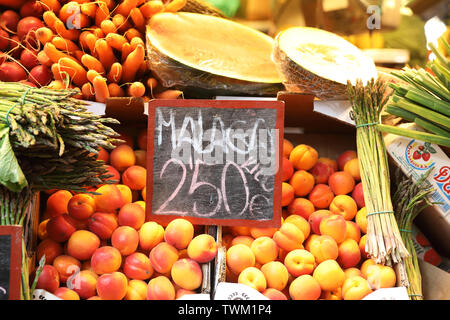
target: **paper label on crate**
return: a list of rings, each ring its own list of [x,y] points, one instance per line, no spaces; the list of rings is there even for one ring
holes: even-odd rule
[[[209,294],[186,294],[176,300],[211,300],[211,298]]]
[[[35,291],[34,289],[32,296],[32,300],[62,300],[62,299],[56,296],[45,290],[41,289],[36,289]]]
[[[315,100],[313,107],[314,111],[339,120],[343,122],[347,123],[355,127],[355,122],[350,117],[350,112],[352,108],[349,100]]]
[[[213,300],[269,300],[268,298],[256,290],[246,285],[237,283],[220,282],[217,287],[215,295]]]
[[[409,138],[389,134],[385,136],[385,142],[389,153],[395,161],[401,168],[406,175],[411,176],[415,182],[432,167],[434,169],[428,177],[427,182],[436,190],[430,196],[433,202],[443,202],[434,207],[439,211],[446,221],[450,223],[450,159],[438,145],[432,144]],[[401,127],[419,130],[419,128],[410,124],[399,126]]]
[[[384,288],[376,290],[365,297],[361,300],[409,300],[409,296],[406,287],[397,287],[393,288]]]

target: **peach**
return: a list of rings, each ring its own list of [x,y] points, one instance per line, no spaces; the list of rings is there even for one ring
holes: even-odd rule
[[[122,262],[122,257],[119,251],[115,248],[111,246],[104,246],[97,249],[93,254],[91,258],[91,268],[96,274],[101,275],[108,273],[112,273],[119,270],[121,266]]]
[[[68,280],[67,279],[75,273],[79,271],[81,267],[81,265],[80,261],[73,257],[66,255],[61,255],[57,257],[56,257],[53,262],[53,266],[55,267],[59,274],[60,281],[64,283]]]
[[[66,214],[61,214],[50,219],[46,226],[47,233],[49,238],[57,242],[63,242],[67,241],[70,237],[76,230],[75,221]]]
[[[315,208],[320,209],[328,209],[331,203],[334,198],[334,195],[331,189],[328,185],[324,184],[316,184],[311,191],[308,196],[309,201],[313,204]]]
[[[250,230],[251,237],[256,238],[264,236],[269,237],[271,238],[273,235],[278,229],[279,228],[274,228],[266,227],[268,228],[260,227],[251,227]]]
[[[254,240],[254,238],[250,236],[238,236],[234,238],[233,238],[231,242],[231,246],[233,246],[237,244],[243,244],[249,247],[251,247],[252,244]]]
[[[127,293],[126,294],[124,298],[124,300],[146,300],[147,292],[147,285],[146,281],[133,279],[128,281]]]
[[[289,183],[283,182],[282,183],[282,195],[281,204],[283,207],[289,205],[294,198],[294,189]]]
[[[358,276],[362,277],[362,273],[361,273],[360,269],[359,269],[355,267],[351,267],[343,270],[346,276],[346,279],[356,276]]]
[[[306,219],[309,219],[309,217],[315,210],[315,208],[312,202],[305,198],[295,198],[288,206],[287,212],[291,215],[297,215],[301,216]]]
[[[339,171],[334,173],[329,177],[328,184],[335,195],[343,195],[348,194],[352,192],[355,186],[355,181],[353,177],[347,172],[343,171]]]
[[[252,250],[247,246],[243,244],[237,244],[232,246],[227,250],[226,255],[226,263],[231,272],[235,274],[239,274],[248,267],[252,267],[255,265],[256,259],[254,254]]]
[[[327,291],[334,291],[341,287],[345,280],[345,274],[339,265],[335,260],[325,260],[317,265],[313,273],[313,277],[317,280],[322,290]]]
[[[331,237],[327,235],[322,235],[315,238],[310,242],[309,247],[310,252],[313,254],[317,263],[320,263],[326,260],[332,260],[337,259],[339,253],[338,249],[338,245],[335,240]]]
[[[195,290],[201,286],[203,277],[202,271],[200,265],[194,260],[185,258],[177,260],[173,265],[171,271],[171,277],[175,284],[184,289],[189,290]]]
[[[146,185],[146,180],[147,172],[145,168],[141,166],[136,165],[128,167],[124,172],[123,171],[122,178],[123,184],[127,185],[131,190],[142,190]]]
[[[95,202],[96,206],[96,210],[100,212],[111,213],[115,213],[125,204],[125,200],[119,188],[115,185],[103,185],[96,190],[97,195],[94,195]]]
[[[295,225],[291,223],[286,222],[281,225],[279,230],[274,233],[273,239],[279,248],[287,251],[291,251],[296,249],[300,249],[305,238],[302,231]]]
[[[345,239],[339,246],[339,250],[338,248],[339,254],[337,260],[337,262],[342,266],[340,267],[346,268],[355,267],[359,263],[361,259],[361,255],[358,243],[355,240],[351,239]]]
[[[360,182],[355,185],[354,189],[351,194],[352,197],[355,201],[357,205],[358,209],[360,209],[363,207],[365,207],[365,202],[364,195],[363,186],[362,182]]]
[[[334,171],[338,171],[338,166],[336,161],[330,158],[324,157],[320,157],[317,162],[319,163],[323,163],[329,165]]]
[[[152,275],[154,271],[149,259],[145,254],[139,252],[135,252],[128,256],[127,256],[123,265],[123,271],[126,276],[131,279],[141,280],[145,280],[149,279]]]
[[[342,287],[342,295],[344,300],[360,300],[372,292],[372,290],[367,280],[359,276],[355,276],[346,279]]]
[[[134,202],[133,197],[134,193],[133,192],[127,185],[123,184],[117,184],[116,186],[119,190],[121,194],[124,201],[123,205],[125,205]]]
[[[358,225],[362,233],[366,234],[367,232],[367,227],[368,223],[367,216],[367,212],[366,207],[362,207],[357,213],[355,219],[356,224]]]
[[[111,238],[111,242],[112,246],[119,250],[120,254],[123,256],[127,256],[133,253],[137,250],[139,243],[139,233],[134,228],[127,226],[121,226],[113,231]]]
[[[172,283],[167,277],[163,276],[159,276],[150,280],[148,284],[147,291],[147,300],[174,300],[176,295],[174,287]]]
[[[300,144],[293,149],[290,154],[289,159],[297,170],[308,170],[312,168],[316,163],[318,159],[318,152],[313,148],[309,146],[304,144]]]
[[[287,181],[290,179],[294,172],[294,169],[292,163],[285,157],[283,157],[282,164],[282,181]]]
[[[110,161],[111,165],[119,171],[121,172],[125,171],[128,167],[135,165],[136,159],[133,149],[129,145],[125,144],[122,144],[111,151],[110,156]]]
[[[266,279],[262,271],[257,268],[253,267],[248,267],[246,268],[240,272],[238,279],[238,283],[240,283],[248,286],[260,292],[262,292],[266,289],[267,285]]]
[[[287,299],[286,295],[282,292],[273,288],[268,288],[261,293],[266,297],[271,300],[287,300]]]
[[[298,249],[288,252],[284,260],[284,264],[287,270],[293,277],[297,277],[306,274],[310,274],[313,272],[315,265],[315,258],[313,254],[306,250],[302,249]]]
[[[67,282],[68,287],[73,290],[79,295],[81,299],[87,299],[96,295],[96,290],[97,280],[98,276],[92,271],[88,270],[81,270],[81,271],[73,275]]]
[[[329,178],[335,171],[331,166],[325,163],[321,162],[317,162],[311,170],[312,175],[314,176],[315,182],[317,184],[325,184],[327,183]]]
[[[310,275],[302,275],[293,280],[289,287],[289,293],[290,297],[294,300],[318,300],[321,294],[321,287],[319,283],[315,278]]]
[[[192,290],[188,290],[181,288],[177,288],[176,290],[176,294],[175,298],[176,300],[181,298],[182,297],[186,295],[196,294],[197,292]]]
[[[267,283],[267,287],[276,289],[280,291],[284,289],[288,283],[289,276],[289,272],[284,264],[278,261],[271,261],[261,266],[260,270],[263,273]]]
[[[361,236],[360,228],[359,227],[355,222],[351,221],[346,221],[346,235],[345,239],[352,239],[358,243],[359,243]]]
[[[89,231],[85,230],[78,230],[73,233],[69,238],[67,246],[68,254],[75,258],[79,260],[86,260],[90,259],[92,255],[99,246],[100,244],[100,240],[97,235]]]
[[[140,200],[138,201],[132,202],[139,205],[144,209],[145,212],[146,208],[146,205],[145,201]]]
[[[188,245],[193,238],[194,234],[194,228],[191,222],[185,219],[178,218],[171,221],[167,226],[164,233],[164,240],[169,244],[173,246],[178,249],[182,249],[187,248]]]
[[[337,162],[339,170],[343,170],[345,165],[347,162],[348,161],[352,159],[357,158],[357,154],[356,151],[352,150],[347,150],[339,155],[337,159]]]
[[[111,176],[105,179],[104,180],[109,182],[115,184],[119,183],[121,179],[121,176],[118,170],[116,170],[113,166],[109,165],[106,165],[105,168],[108,171],[104,174]],[[102,185],[98,186],[99,187]]]
[[[316,234],[312,234],[307,238],[309,239],[306,239],[304,243],[304,248],[302,248],[308,251],[310,251],[311,247],[311,243],[319,237],[321,235]]]
[[[347,172],[352,176],[355,181],[360,181],[361,179],[359,164],[359,162],[358,158],[353,158],[345,163],[343,170],[343,171]]]
[[[310,233],[310,225],[308,221],[304,218],[298,215],[289,215],[284,221],[284,223],[291,223],[295,225],[302,231],[304,238],[305,239],[307,239],[309,237]]]
[[[53,293],[60,285],[60,279],[58,271],[54,266],[50,265],[44,265],[39,276],[36,286],[37,289],[43,289],[51,293]]]
[[[278,246],[272,238],[266,237],[260,237],[255,239],[252,243],[250,247],[255,256],[256,262],[262,265],[267,263],[276,259],[278,255]]]
[[[143,208],[138,204],[134,203],[130,203],[123,206],[120,210],[118,216],[118,222],[120,226],[130,226],[138,231],[145,222],[145,212]]]
[[[330,205],[329,209],[332,213],[341,215],[343,216],[345,220],[351,220],[355,217],[358,210],[357,205],[353,198],[347,195],[337,195],[333,200]]]
[[[159,224],[155,222],[145,222],[138,231],[139,235],[139,245],[140,249],[146,252],[150,252],[157,244],[161,243],[164,239],[164,228]]]
[[[135,158],[136,158],[135,165],[142,166],[140,167],[146,168],[147,166],[147,152],[148,151],[139,149],[140,150],[134,150]]]
[[[95,201],[93,197],[88,194],[76,194],[69,200],[67,209],[69,216],[75,219],[82,220],[88,219],[96,210]]]
[[[152,249],[149,256],[150,262],[154,270],[162,274],[170,272],[173,265],[179,258],[178,251],[175,247],[165,242],[161,242]]]
[[[69,202],[72,197],[72,193],[66,190],[59,190],[49,196],[46,203],[46,209],[50,215],[50,217],[55,217],[59,215],[67,213],[67,209],[68,205]]]
[[[46,227],[48,222],[51,219],[45,219],[39,223],[37,233],[39,240],[43,240],[49,237],[48,236],[48,235]]]
[[[66,300],[80,300],[80,298],[78,294],[73,290],[70,289],[66,287],[60,287],[53,292],[54,295],[61,299]]]
[[[111,273],[102,274],[97,280],[97,284],[96,287],[98,295],[102,300],[122,300],[126,295],[128,288],[128,279],[123,273],[119,272],[113,272]]]
[[[367,279],[368,274],[367,271],[370,266],[376,265],[376,262],[372,259],[370,258],[364,261],[363,261],[360,267],[360,269],[362,276],[363,277]]]
[[[294,173],[289,181],[289,184],[293,187],[295,196],[299,197],[303,197],[309,194],[314,187],[315,182],[314,177],[312,174],[307,171],[303,170],[299,170],[295,172]]]
[[[108,213],[96,212],[89,218],[88,225],[88,229],[92,232],[96,234],[101,240],[107,240],[111,238],[112,234],[118,227],[118,222],[117,215],[113,213]]]
[[[205,263],[210,261],[214,259],[217,253],[218,249],[217,244],[215,240],[211,235],[207,234],[200,234],[192,239],[187,248],[187,255],[192,259],[200,263]]]
[[[59,256],[63,254],[63,248],[61,244],[51,239],[47,238],[40,242],[36,250],[36,255],[37,261],[40,261],[43,256],[45,255],[45,264],[53,264],[54,259]]]
[[[235,236],[251,236],[250,227],[244,226],[232,226],[231,229],[231,233]]]
[[[396,282],[396,276],[395,271],[390,267],[379,264],[375,264],[367,267],[367,280],[371,288],[375,290],[382,288],[390,288],[395,286]]]
[[[346,237],[346,228],[347,226],[346,221],[343,216],[334,214],[328,217],[323,218],[320,224],[319,228],[321,235],[328,235],[332,237],[338,244],[342,243]]]
[[[287,139],[283,139],[283,156],[289,158],[290,154],[294,148],[293,144],[288,140]]]
[[[332,215],[332,212],[328,210],[317,210],[311,214],[308,220],[308,223],[309,221],[311,227],[311,231],[315,234],[319,234],[320,236],[320,224],[323,219]]]

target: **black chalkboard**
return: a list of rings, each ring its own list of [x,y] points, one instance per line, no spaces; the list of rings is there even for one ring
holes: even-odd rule
[[[11,259],[10,260],[11,252],[11,235],[0,235],[0,300],[8,300],[9,298],[10,271]]]
[[[0,226],[0,300],[19,300],[20,298],[21,258],[22,234],[22,226]]]
[[[234,225],[239,224],[265,226],[279,225],[281,213],[280,199],[281,185],[279,165],[281,158],[282,124],[284,115],[283,104],[277,101],[257,101],[177,100],[150,102],[149,113],[149,151],[147,169],[149,174],[147,182],[150,215],[154,218],[186,217],[198,223],[207,224]]]

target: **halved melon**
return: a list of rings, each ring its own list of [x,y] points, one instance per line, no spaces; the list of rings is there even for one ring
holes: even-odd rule
[[[224,18],[201,14],[184,12],[176,13],[162,13],[154,15],[150,20],[147,27],[147,44],[149,59],[149,67],[165,87],[191,88],[208,90],[218,94],[274,95],[281,87],[281,79],[274,63],[271,59],[271,53],[273,49],[273,39],[263,33],[251,28]]]
[[[346,91],[347,82],[349,79],[353,85],[359,78],[365,83],[372,78],[377,78],[377,72],[373,60],[352,44],[336,34],[316,28],[304,27],[292,27],[281,32],[276,36],[273,54],[273,59],[276,63],[283,78],[285,86],[289,90],[313,94],[322,99],[343,99],[347,98]]]

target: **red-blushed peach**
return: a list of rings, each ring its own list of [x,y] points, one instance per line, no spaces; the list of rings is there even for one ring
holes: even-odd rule
[[[360,269],[362,276],[363,277],[367,279],[367,270],[369,267],[370,266],[374,265],[377,263],[372,259],[370,258],[364,261],[363,261],[360,267]]]
[[[133,228],[129,226],[121,226],[113,231],[111,238],[111,242],[112,246],[119,250],[120,254],[123,256],[127,256],[133,253],[137,250],[139,243],[139,233]]]
[[[60,285],[60,279],[59,274],[57,270],[54,266],[50,265],[44,265],[39,276],[36,286],[37,289],[43,289],[51,293],[53,293]]]
[[[382,288],[390,288],[395,286],[396,282],[396,275],[394,270],[390,267],[379,264],[374,264],[376,265],[371,265],[367,267],[367,280],[371,288],[375,290]]]
[[[122,262],[122,257],[119,251],[115,248],[111,246],[104,246],[97,249],[93,254],[91,258],[91,267],[93,271],[99,275],[102,275],[108,273],[112,273],[119,270],[121,266]]]
[[[125,205],[133,202],[136,200],[133,200],[134,194],[132,190],[127,186],[123,184],[117,184],[116,186],[119,190],[122,195],[122,197],[124,201],[123,205]]]
[[[87,270],[82,270],[75,274],[68,279],[67,284],[68,287],[73,290],[79,295],[81,299],[87,299],[97,294],[96,289],[97,281],[98,277],[93,271]]]
[[[96,234],[101,240],[106,240],[110,239],[114,231],[118,226],[118,219],[116,214],[112,213],[108,213],[96,212],[88,220],[88,229],[92,232]]]
[[[62,243],[60,243],[48,238],[46,238],[38,244],[36,251],[36,255],[37,261],[40,261],[43,256],[45,255],[45,264],[52,264],[55,258],[63,254],[63,248],[61,244]]]
[[[354,222],[352,221],[346,221],[346,239],[354,239],[358,244],[361,238],[361,234],[359,226]]]
[[[329,165],[334,171],[338,171],[338,168],[337,161],[330,158],[324,157],[320,157],[317,162],[323,163]]]
[[[273,239],[268,237],[260,237],[255,239],[252,243],[250,247],[255,256],[256,262],[262,265],[263,264],[273,261],[277,258],[278,254],[278,250],[279,250],[277,245]]]
[[[356,215],[358,210],[357,205],[353,198],[347,195],[337,195],[333,200],[330,205],[329,210],[334,214],[338,214],[343,216],[345,220],[349,221],[353,219]]]
[[[271,300],[288,300],[285,294],[282,292],[273,288],[268,288],[261,293],[266,297]]]
[[[173,265],[179,258],[178,254],[178,250],[173,246],[165,242],[161,242],[152,249],[149,256],[150,262],[155,271],[163,274],[170,272]]]
[[[46,226],[47,233],[49,238],[57,242],[64,242],[68,240],[72,234],[76,231],[75,222],[69,215],[65,214],[61,214],[50,219]]]
[[[304,144],[300,144],[295,147],[291,152],[289,156],[289,160],[291,161],[295,169],[300,170],[308,170],[312,168],[316,163],[318,159],[318,152],[312,147],[308,145]]]
[[[236,273],[234,274],[239,274],[248,267],[252,267],[255,265],[256,259],[254,254],[252,250],[247,246],[243,244],[232,245],[227,251],[226,254],[226,261],[227,265],[231,272]]]
[[[202,282],[203,276],[201,268],[199,264],[195,260],[189,259],[178,259],[173,265],[171,271],[171,277],[175,284],[184,289],[189,290],[195,290],[200,287]]]
[[[294,172],[294,168],[291,162],[285,157],[283,157],[282,162],[282,181],[287,181],[290,179]]]
[[[263,292],[266,288],[267,286],[266,279],[262,271],[255,267],[248,267],[246,268],[240,272],[238,279],[238,283],[240,283],[248,286],[260,292]]]
[[[351,267],[343,270],[346,276],[346,279],[349,278],[356,276],[358,276],[362,277],[362,274],[360,270],[356,267]]]
[[[187,248],[187,255],[192,259],[200,263],[205,263],[210,261],[214,259],[217,253],[218,249],[217,244],[215,240],[211,235],[207,234],[200,234],[193,238],[189,244]]]
[[[237,236],[233,238],[231,242],[231,246],[233,246],[237,244],[243,244],[249,247],[250,247],[254,240],[254,238],[250,236]]]
[[[119,189],[116,185],[104,185],[100,187],[94,192],[99,193],[94,196],[96,206],[96,210],[99,212],[111,213],[115,213],[126,203],[122,194]]]
[[[173,246],[178,249],[182,249],[187,248],[188,245],[193,238],[194,234],[194,228],[191,222],[185,219],[178,218],[171,221],[167,226],[164,233],[164,240],[169,244]]]
[[[80,298],[78,294],[73,290],[70,289],[66,287],[59,287],[52,293],[56,296],[61,299],[66,300],[80,300]]]
[[[355,186],[355,181],[353,177],[347,172],[343,171],[339,171],[334,173],[329,177],[328,184],[332,191],[335,195],[343,195],[348,194],[352,192]]]
[[[104,181],[110,183],[116,184],[120,182],[121,178],[119,171],[112,166],[111,165],[107,165],[103,168],[107,169],[105,175],[109,175],[110,177],[105,179]],[[99,187],[103,185],[101,185],[96,186]]]
[[[344,170],[344,167],[347,162],[352,159],[357,158],[357,155],[356,151],[352,150],[346,150],[339,155],[337,159],[338,169],[340,170]]]
[[[255,239],[259,237],[265,236],[271,238],[273,235],[278,229],[279,228],[275,228],[267,227],[268,228],[260,227],[251,227],[250,230],[251,237],[252,237]]]
[[[311,227],[311,231],[315,234],[320,235],[320,224],[323,218],[328,217],[332,215],[332,212],[328,210],[317,210],[311,214],[308,220],[308,223],[309,221]]]
[[[286,222],[281,225],[279,230],[274,233],[273,239],[279,248],[282,248],[283,250],[290,251],[297,249],[300,249],[305,238],[302,231],[295,225],[291,223]]]
[[[109,162],[109,152],[104,149],[105,148],[99,147],[99,150],[97,154],[97,160],[102,161],[106,164]]]
[[[293,277],[297,277],[306,274],[312,274],[315,266],[315,258],[313,254],[306,250],[302,249],[298,249],[288,252],[284,260],[284,264],[287,270]]]
[[[365,234],[367,233],[367,224],[368,226],[367,212],[366,207],[362,207],[357,213],[355,219],[356,224],[359,226],[362,233]]]
[[[290,202],[294,199],[294,188],[289,184],[290,183],[282,182],[282,196],[281,203],[282,207],[287,206],[288,206]]]
[[[184,288],[177,288],[176,290],[176,294],[175,298],[176,300],[181,298],[182,297],[186,295],[196,294],[196,291],[183,289]]]
[[[359,246],[362,258],[367,259],[369,258],[368,253],[366,251],[366,247],[365,249],[366,243],[367,235],[363,235],[360,240],[359,242]]]
[[[315,182],[317,184],[325,184],[328,182],[329,176],[335,172],[335,170],[329,165],[322,162],[317,162],[311,170],[312,175],[314,176]]]
[[[86,260],[90,259],[95,250],[99,247],[100,243],[98,236],[91,232],[86,230],[78,230],[73,233],[70,237],[68,241],[67,246],[68,254],[75,258],[79,260]]]
[[[146,300],[147,292],[147,285],[146,281],[133,279],[128,281],[128,285],[127,292],[124,298],[124,300]]]
[[[123,184],[127,185],[131,190],[142,190],[146,185],[146,180],[147,172],[145,168],[141,166],[135,165],[130,167],[129,167],[123,172],[122,176],[122,180]]]
[[[314,238],[309,244],[309,251],[314,255],[316,263],[320,263],[327,260],[333,260],[337,259],[339,253],[338,249],[338,245],[335,240],[331,237],[327,235],[322,235]]]
[[[359,163],[359,161],[357,157],[346,162],[343,171],[347,172],[353,177],[355,181],[360,181],[361,179]]]
[[[95,199],[91,195],[87,194],[76,194],[69,200],[67,208],[68,214],[73,218],[79,220],[84,220],[89,218],[96,210]]]
[[[332,237],[338,244],[342,243],[345,239],[346,235],[346,228],[347,226],[346,221],[343,216],[334,214],[321,220],[321,222],[319,227],[321,235],[328,235]]]
[[[339,265],[335,260],[325,260],[317,265],[317,266],[313,272],[313,276],[319,284],[322,290],[327,291],[332,291],[336,290],[342,286],[345,280],[345,274]]]
[[[66,214],[68,211],[67,212],[68,204],[69,202],[72,197],[72,193],[66,190],[59,190],[49,196],[46,203],[46,209],[50,217],[55,217],[62,214]]]
[[[342,242],[339,246],[339,254],[337,260],[341,267],[345,269],[347,268],[354,267],[358,265],[361,259],[361,255],[358,243],[352,239],[347,239]]]
[[[294,191],[294,195],[298,197],[303,197],[309,194],[313,188],[315,183],[315,181],[313,175],[307,171],[303,170],[299,170],[294,172],[294,173],[289,181],[289,185],[292,186],[292,187]]]
[[[321,288],[319,282],[314,278],[310,275],[301,275],[292,281],[289,287],[289,293],[290,297],[294,300],[318,300],[321,294]]]
[[[289,277],[289,273],[287,269],[284,264],[278,261],[271,261],[261,266],[260,270],[264,274],[268,288],[272,288],[276,289],[280,291],[284,289],[288,283]]]
[[[365,207],[365,203],[363,187],[362,182],[360,182],[356,184],[354,189],[351,194],[352,197],[355,201],[358,207],[358,209],[362,209],[360,208]]]
[[[138,231],[139,235],[139,246],[142,251],[148,252],[164,240],[164,228],[159,224],[153,221],[149,221],[144,223]]]
[[[122,267],[124,273],[129,279],[142,280],[147,280],[152,276],[154,271],[149,259],[144,253],[136,252],[126,257]]]
[[[372,290],[367,280],[359,276],[355,276],[346,279],[342,287],[342,295],[344,300],[360,300],[372,292]]]
[[[285,219],[283,223],[291,223],[295,225],[299,229],[302,231],[305,240],[306,239],[309,237],[310,233],[310,225],[308,221],[304,218],[302,216],[296,215],[290,215]]]
[[[310,193],[309,192],[308,198],[317,210],[318,209],[328,209],[331,203],[334,198],[334,194],[329,186],[325,184],[318,184],[313,187],[313,188]]]
[[[135,165],[136,159],[133,149],[129,145],[125,144],[122,144],[111,151],[110,156],[110,164],[119,171],[121,172],[125,171],[128,167]]]
[[[311,201],[305,198],[296,198],[288,205],[287,212],[291,215],[298,215],[308,220],[310,215],[315,211],[315,208]]]
[[[128,287],[128,279],[123,273],[119,272],[113,272],[111,273],[102,274],[97,280],[97,285],[96,287],[98,295],[102,300],[122,300],[126,295]]]
[[[69,277],[80,270],[81,266],[81,265],[80,261],[73,257],[66,255],[61,255],[57,257],[56,257],[53,262],[53,266],[55,267],[58,272],[61,283],[65,283]]]
[[[167,277],[163,276],[160,276],[153,278],[149,281],[147,289],[147,300],[174,300],[176,295],[174,287],[172,283]]]
[[[138,204],[130,203],[123,206],[120,210],[118,216],[118,221],[119,225],[124,226],[130,226],[138,231],[145,222],[145,212],[143,208]]]

